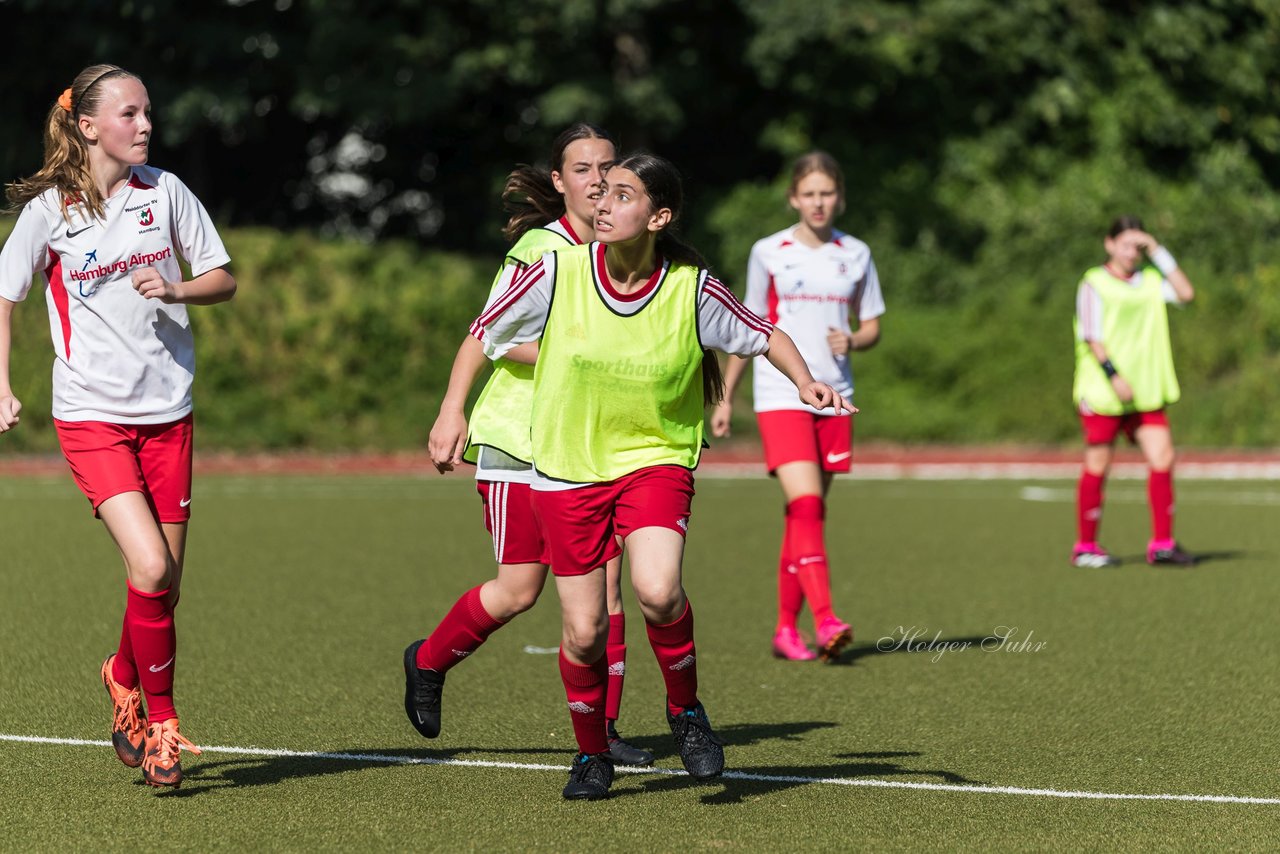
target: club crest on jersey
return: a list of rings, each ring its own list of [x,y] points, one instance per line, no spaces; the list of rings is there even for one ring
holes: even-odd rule
[[[140,226],[151,226],[154,222],[154,216],[150,207],[147,207],[138,214],[138,221]]]

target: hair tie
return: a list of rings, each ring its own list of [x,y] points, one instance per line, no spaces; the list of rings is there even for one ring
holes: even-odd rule
[[[72,89],[67,87],[57,100],[57,104],[65,111],[69,113],[72,111]]]

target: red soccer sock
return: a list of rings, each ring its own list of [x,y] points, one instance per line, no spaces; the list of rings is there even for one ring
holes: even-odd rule
[[[791,545],[791,552],[798,582],[808,603],[816,624],[820,624],[823,620],[834,616],[831,605],[829,569],[824,541],[825,502],[820,496],[812,495],[798,498],[790,502],[786,509],[788,534]]]
[[[582,665],[570,662],[561,651],[559,655],[559,666],[569,708],[576,742],[580,751],[587,754],[605,753],[609,749],[606,731],[605,709],[607,686],[607,655],[602,655],[594,664]]]
[[[693,616],[691,604],[686,601],[686,607],[681,617],[667,625],[656,625],[646,621],[646,630],[666,686],[668,707],[672,714],[677,714],[683,709],[697,706],[697,674]]]
[[[787,628],[796,628],[796,622],[804,601],[804,593],[799,581],[796,568],[791,558],[790,541],[787,530],[789,523],[784,530],[783,540],[780,552],[777,581],[778,593],[778,613],[776,630]]]
[[[625,613],[609,614],[609,629],[606,649],[607,671],[606,717],[609,722],[618,721],[625,673],[626,650],[625,639]]]
[[[1102,515],[1104,476],[1082,471],[1078,487],[1077,506],[1078,542],[1086,544],[1095,544]]]
[[[139,678],[146,700],[149,723],[158,723],[176,717],[172,698],[176,653],[176,634],[168,589],[152,593],[142,593],[129,584],[125,618]]]
[[[122,629],[120,643],[115,657],[112,663],[112,678],[121,686],[131,690],[139,686],[139,678],[130,637],[129,624],[126,611],[126,615],[122,622]]]
[[[428,669],[443,673],[478,649],[492,633],[503,625],[485,610],[480,599],[480,587],[478,586],[463,594],[432,633],[418,649],[416,663],[420,669]]]
[[[1159,542],[1173,540],[1173,521],[1175,506],[1171,471],[1158,472],[1153,470],[1149,472],[1148,485],[1148,495],[1152,521],[1153,540]]]

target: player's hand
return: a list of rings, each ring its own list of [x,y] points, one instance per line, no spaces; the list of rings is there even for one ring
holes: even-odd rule
[[[855,413],[860,411],[846,399],[827,384],[815,381],[806,385],[800,389],[800,397],[801,401],[819,410],[829,408],[833,409],[837,414],[842,412]]]
[[[712,436],[718,438],[730,437],[731,431],[732,404],[727,400],[722,400],[713,410],[710,424]]]
[[[1111,378],[1111,382],[1113,389],[1122,403],[1129,403],[1133,401],[1133,391],[1129,383],[1121,375],[1117,374]]]
[[[839,357],[847,356],[851,348],[850,336],[846,333],[833,327],[828,327],[827,341],[834,356]]]
[[[9,394],[0,396],[0,433],[6,432],[16,426],[20,420],[19,415],[22,405],[15,396]]]
[[[1153,235],[1144,231],[1139,231],[1137,238],[1137,244],[1140,249],[1149,256],[1159,247],[1159,243]]]
[[[178,289],[176,285],[165,280],[154,267],[143,267],[134,271],[131,275],[133,287],[143,297],[149,299],[157,299],[166,304],[171,304],[178,301]]]
[[[462,455],[466,445],[468,430],[467,420],[461,412],[456,410],[441,410],[430,432],[428,444],[428,448],[433,464],[441,474],[451,471],[463,462]]]

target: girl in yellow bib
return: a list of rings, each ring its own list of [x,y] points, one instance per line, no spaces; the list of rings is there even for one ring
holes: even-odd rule
[[[1126,215],[1114,221],[1104,241],[1108,262],[1087,271],[1078,288],[1075,324],[1076,362],[1073,397],[1080,416],[1086,444],[1077,502],[1078,539],[1073,549],[1072,562],[1077,567],[1103,568],[1120,562],[1097,544],[1104,484],[1113,456],[1115,438],[1122,431],[1141,448],[1149,467],[1148,490],[1153,532],[1145,555],[1149,564],[1193,565],[1196,558],[1181,549],[1172,536],[1174,504],[1172,482],[1174,450],[1164,407],[1179,400],[1180,392],[1173,364],[1166,304],[1190,302],[1195,290],[1168,250],[1146,231],[1138,218]],[[1143,264],[1144,253],[1151,263]]]
[[[814,381],[792,339],[743,307],[725,286],[709,275],[700,257],[671,234],[683,203],[679,175],[669,162],[649,154],[634,154],[609,167],[595,213],[596,243],[550,252],[532,266],[473,324],[472,333],[494,359],[527,342],[539,341],[531,439],[538,480],[534,484],[534,507],[545,529],[562,610],[560,666],[578,749],[563,796],[570,799],[606,798],[614,775],[604,728],[607,620],[604,566],[624,542],[630,558],[632,582],[667,689],[666,716],[686,771],[697,780],[712,779],[723,772],[724,752],[699,699],[692,611],[681,582],[683,548],[693,493],[693,474],[702,447],[704,406],[724,392],[712,349],[746,357],[764,353],[798,387],[801,399],[815,407],[853,410],[831,386]]]

